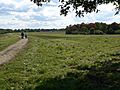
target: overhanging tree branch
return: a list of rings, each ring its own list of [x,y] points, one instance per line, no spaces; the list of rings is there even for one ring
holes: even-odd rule
[[[60,0],[58,1],[62,3],[62,4],[58,6],[62,9],[60,11],[61,15],[65,15],[66,16],[70,10],[70,8],[73,8],[75,10],[76,16],[80,16],[78,17],[85,16],[83,15],[89,13],[94,12],[98,13],[99,10],[97,8],[98,5],[104,4],[113,3],[114,6],[115,4],[116,8],[115,7],[116,12],[115,15],[119,13],[120,9],[120,0]],[[38,6],[42,6],[42,2],[50,2],[50,0],[30,0],[33,2],[37,4]]]

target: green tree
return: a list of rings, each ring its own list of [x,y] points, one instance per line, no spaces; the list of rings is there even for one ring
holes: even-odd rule
[[[120,10],[120,0],[59,0],[59,2],[63,3],[60,5],[61,9],[61,11],[60,9],[61,14],[66,16],[70,10],[70,8],[73,8],[75,10],[76,16],[80,16],[78,17],[84,16],[85,13],[97,12],[96,13],[99,11],[97,8],[98,5],[112,3],[114,3],[112,4],[116,6],[115,10],[116,8],[116,13],[114,14],[118,14]],[[42,2],[50,2],[50,0],[30,0],[35,3],[39,6],[42,6]],[[82,9],[78,8],[80,7],[84,8]]]
[[[113,30],[118,30],[119,28],[119,24],[118,24],[115,22],[110,25],[110,26],[112,29]]]

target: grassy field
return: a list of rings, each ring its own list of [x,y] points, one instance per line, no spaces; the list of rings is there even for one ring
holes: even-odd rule
[[[90,35],[68,35],[53,33],[30,33],[28,34],[29,38],[29,43],[28,43],[26,48],[12,61],[8,64],[0,66],[0,90],[120,90],[120,37],[118,34],[117,36],[111,35],[99,35],[101,36],[94,35],[88,36]]]
[[[15,42],[19,40],[19,38],[17,34],[10,33],[8,34],[0,34],[0,51],[1,51],[10,45],[15,43]]]

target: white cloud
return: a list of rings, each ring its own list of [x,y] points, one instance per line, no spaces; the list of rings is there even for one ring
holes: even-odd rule
[[[1,0],[0,3],[1,4],[0,7],[0,29],[1,27],[4,28],[62,28],[67,26],[68,25],[72,24],[76,24],[84,22],[86,23],[93,22],[107,22],[105,23],[119,22],[120,24],[120,15],[118,15],[114,16],[115,12],[114,8],[112,4],[106,5],[104,5],[98,6],[98,9],[100,9],[100,12],[96,14],[97,13],[93,13],[85,15],[85,17],[80,17],[82,18],[75,17],[75,13],[73,12],[69,13],[66,17],[62,16],[60,16],[60,8],[58,6],[58,2],[57,2],[54,0],[52,2],[45,4],[41,7],[39,7],[29,0],[5,0],[7,1]]]

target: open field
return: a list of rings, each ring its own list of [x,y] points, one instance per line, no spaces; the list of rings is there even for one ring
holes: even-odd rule
[[[17,34],[10,33],[8,34],[0,34],[0,51],[4,49],[10,45],[16,43],[14,42],[18,41],[19,37],[18,38]]]
[[[0,66],[0,90],[54,90],[120,90],[120,35],[88,35],[65,35],[62,33],[30,33],[28,34],[29,38],[29,41],[26,48],[22,51],[18,55],[14,60],[7,64]],[[9,40],[7,40],[6,43],[9,43]]]

